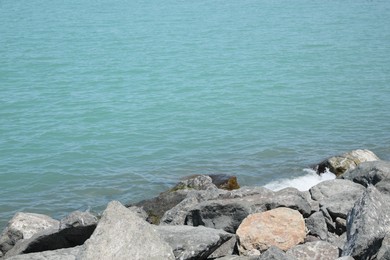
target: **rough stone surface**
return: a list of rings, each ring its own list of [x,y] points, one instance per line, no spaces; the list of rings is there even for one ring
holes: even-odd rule
[[[374,186],[370,185],[361,197],[355,204],[347,219],[347,240],[342,255],[345,256],[351,256],[357,259],[374,259],[376,256],[382,245],[382,241],[385,239],[386,235],[390,233],[390,204],[378,190]]]
[[[159,226],[155,228],[161,236],[172,248],[176,259],[187,260],[198,260],[206,259],[212,253],[222,244],[233,236],[233,235],[224,231],[203,227],[179,226]]]
[[[260,255],[259,260],[294,260],[294,258],[290,256],[289,256],[283,251],[277,247],[273,246],[270,247],[270,248]]]
[[[232,190],[239,189],[240,187],[237,180],[237,178],[238,177],[225,174],[211,174],[213,175],[208,175],[211,177],[212,181],[213,184],[217,186],[217,188],[227,190]]]
[[[382,244],[379,250],[377,255],[377,259],[386,260],[390,260],[390,233],[387,233],[382,241]]]
[[[287,208],[277,208],[265,212],[252,214],[243,220],[236,233],[238,241],[238,249],[241,255],[259,255],[270,247],[275,246],[283,250],[287,250],[296,245],[303,242],[306,236],[306,231],[304,219],[298,211]]]
[[[235,254],[239,252],[236,252],[236,244],[237,242],[236,235],[233,235],[230,239],[217,248],[208,258],[208,259],[212,259]]]
[[[98,219],[96,216],[89,212],[74,211],[64,218],[60,220],[60,229],[72,228],[86,226],[92,226],[92,225],[96,226]]]
[[[338,217],[346,219],[346,216],[353,206],[354,202],[362,195],[365,190],[363,186],[352,182],[352,181],[340,179],[335,179],[322,182],[313,187],[309,190],[311,194],[313,199],[319,202],[321,207],[325,207],[328,211],[334,221]]]
[[[214,259],[217,260],[259,260],[259,257],[261,256],[244,256],[233,255],[229,256],[226,256]]]
[[[386,186],[383,182],[390,183],[390,162],[386,161],[374,161],[368,162],[361,163],[358,167],[353,170],[349,171],[341,176],[340,177],[344,179],[347,179],[360,184],[366,187],[371,184],[376,186],[379,184]]]
[[[29,239],[35,234],[46,229],[52,228],[57,229],[59,228],[59,221],[55,220],[48,216],[40,214],[19,212],[9,221],[7,226],[2,233],[0,237],[0,251],[4,254],[12,248],[16,243],[18,241],[22,239]]]
[[[326,222],[324,217],[322,213],[320,212],[316,212],[313,214],[305,220],[306,226],[308,230],[309,234],[320,238],[322,240],[326,240],[328,231]]]
[[[364,149],[365,150],[360,149],[354,150],[343,154],[338,156],[335,156],[325,160],[314,167],[315,170],[319,173],[324,173],[328,169],[337,176],[338,176],[348,171],[353,169],[362,162],[379,160],[379,158],[371,151]]]
[[[290,188],[275,192],[268,190],[263,190],[264,192],[246,196],[236,196],[236,193],[225,194],[217,199],[203,201],[192,206],[188,211],[184,224],[193,226],[204,225],[204,226],[224,230],[234,234],[238,227],[244,218],[250,214],[261,212],[280,207],[287,207],[298,210],[305,216],[309,216],[311,212],[311,207],[304,194],[296,189]]]
[[[169,259],[174,259],[172,248],[162,239],[153,226],[140,218],[117,201],[114,201],[109,203],[100,220],[91,238],[86,241],[79,255],[79,259],[88,260],[102,259],[100,260],[111,259],[123,260],[132,259],[148,259],[152,260]]]
[[[338,248],[334,246],[327,242],[321,241],[318,241],[314,242],[310,242],[300,245],[298,245],[294,247],[287,251],[287,255],[293,257],[294,257],[300,260],[311,260],[315,259],[328,260],[333,260],[339,257],[339,252]]]
[[[76,260],[80,250],[81,246],[76,247],[64,249],[60,249],[51,251],[46,251],[42,252],[19,255],[8,258],[6,259],[9,260]]]

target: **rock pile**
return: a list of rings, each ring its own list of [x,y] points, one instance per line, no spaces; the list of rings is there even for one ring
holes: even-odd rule
[[[161,193],[159,197],[132,205],[123,206],[120,202],[114,201],[109,203],[105,211],[98,217],[86,212],[75,212],[60,221],[54,220],[47,216],[28,213],[17,213],[0,236],[0,258],[13,260],[32,259],[63,259],[67,260],[84,259],[178,259],[182,260],[191,259],[246,260],[255,259],[297,260],[314,259],[332,260],[337,259],[390,259],[390,162],[376,160],[359,163],[335,179],[320,183],[304,192],[289,188],[278,191],[272,191],[262,187],[243,187],[239,188],[235,178],[226,178],[225,184],[221,183],[221,178],[199,175],[183,180],[171,190]]]

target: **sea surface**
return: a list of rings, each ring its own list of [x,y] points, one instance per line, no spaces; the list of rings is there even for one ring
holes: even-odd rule
[[[75,210],[101,211],[109,201],[133,202],[154,196],[176,183],[181,177],[193,174],[223,173],[237,175],[240,185],[305,184],[308,178],[319,180],[307,167],[327,157],[358,148],[370,149],[382,159],[390,160],[390,0],[299,0],[295,1],[231,0],[167,0],[163,1],[119,0],[0,0],[0,229],[18,211],[43,213],[58,219]]]

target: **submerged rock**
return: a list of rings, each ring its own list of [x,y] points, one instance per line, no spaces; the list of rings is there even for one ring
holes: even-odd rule
[[[365,150],[360,149],[354,150],[343,154],[338,156],[334,156],[327,159],[318,164],[313,167],[319,174],[324,173],[328,169],[337,176],[338,176],[346,172],[355,168],[361,163],[363,162],[380,160],[372,151],[364,149]]]
[[[264,212],[252,214],[245,218],[237,230],[238,251],[243,255],[259,255],[272,246],[275,246],[283,250],[287,250],[296,245],[303,242],[306,236],[306,229],[303,217],[298,211],[287,208],[278,208]]]

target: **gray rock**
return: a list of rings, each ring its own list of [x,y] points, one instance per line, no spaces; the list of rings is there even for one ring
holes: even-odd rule
[[[215,258],[215,260],[259,260],[259,257],[261,256],[244,256],[232,255],[230,256],[226,256],[218,258]]]
[[[100,220],[95,230],[90,239],[85,242],[77,259],[89,260],[102,259],[102,260],[109,259],[125,260],[126,259],[148,259],[152,260],[169,259],[174,259],[174,255],[171,247],[162,239],[153,226],[140,218],[117,201],[114,201],[109,203]]]
[[[386,234],[384,239],[382,240],[382,244],[379,250],[377,255],[377,259],[384,260],[390,260],[390,234]]]
[[[18,241],[22,239],[29,239],[35,234],[46,229],[52,228],[57,229],[59,228],[59,221],[55,220],[48,216],[40,214],[18,212],[20,213],[15,214],[13,218],[9,221],[7,226],[2,233],[0,237],[0,251],[4,254],[12,248],[16,243]]]
[[[80,250],[81,246],[76,247],[64,249],[60,249],[51,251],[46,251],[42,252],[19,255],[8,258],[6,259],[9,260],[76,260]]]
[[[230,239],[217,248],[208,258],[208,259],[212,259],[229,255],[232,255],[236,253],[236,246],[237,240],[236,235],[233,235]]]
[[[359,165],[356,169],[349,171],[341,176],[339,178],[347,179],[360,184],[366,187],[371,184],[375,186],[380,192],[390,196],[390,161],[374,161],[372,162],[366,162]]]
[[[337,260],[355,260],[353,257],[349,256],[343,256],[336,259]]]
[[[314,242],[310,242],[300,245],[298,245],[287,251],[287,255],[293,257],[294,257],[300,260],[310,260],[314,259],[329,260],[333,260],[339,257],[339,252],[338,248],[327,242],[323,241],[318,241]]]
[[[326,241],[339,248],[339,251],[342,251],[346,242],[347,242],[347,237],[346,232],[340,235],[338,235],[334,233],[329,232],[328,235],[327,239]]]
[[[127,208],[135,214],[142,219],[146,220],[147,221],[149,217],[148,213],[142,208],[137,206],[131,206]]]
[[[320,238],[322,240],[326,240],[328,231],[326,222],[324,217],[322,213],[320,212],[316,212],[313,214],[305,220],[306,226],[308,230],[310,235],[316,236]]]
[[[329,158],[323,161],[317,165],[313,167],[318,173],[324,173],[328,169],[337,176],[338,176],[350,170],[354,169],[358,165],[364,162],[369,161],[375,161],[380,159],[371,151],[358,149],[359,150],[354,150],[340,155]]]
[[[365,190],[363,186],[352,182],[352,181],[341,179],[335,179],[322,182],[313,187],[309,190],[311,194],[313,199],[319,202],[321,207],[325,207],[329,213],[332,217],[333,221],[338,217],[346,219],[346,216],[353,206],[356,200],[362,195]]]
[[[282,250],[277,247],[273,246],[270,247],[270,248],[260,255],[259,260],[294,260],[294,258],[290,256],[289,256]]]
[[[205,259],[217,249],[221,245],[232,237],[233,235],[224,231],[202,227],[180,226],[159,226],[155,228],[160,235],[172,248],[176,259],[186,260]]]
[[[244,218],[250,214],[264,211],[280,207],[287,207],[297,210],[305,216],[310,215],[311,207],[303,193],[293,188],[291,188],[275,192],[268,190],[263,190],[265,193],[240,193],[240,196],[234,193],[224,194],[216,199],[207,200],[193,205],[186,209],[188,213],[183,224],[195,226],[203,225],[207,227],[224,230],[234,234],[238,227]],[[244,196],[247,194],[251,194],[252,195]]]
[[[382,241],[385,239],[386,235],[390,233],[390,204],[378,190],[374,186],[370,185],[360,199],[356,202],[347,219],[347,240],[342,255],[345,256],[351,256],[357,259],[374,259],[378,253],[382,245]]]
[[[91,213],[87,211],[83,212],[79,211],[74,211],[60,221],[60,229],[73,228],[77,227],[92,226],[92,225],[96,226],[98,219],[96,216]]]

